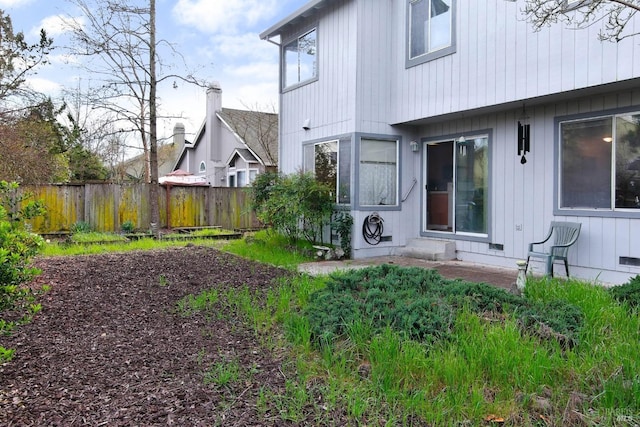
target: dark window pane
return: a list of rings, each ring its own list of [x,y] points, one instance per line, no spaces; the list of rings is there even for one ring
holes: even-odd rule
[[[567,122],[561,124],[561,175],[560,208],[592,208],[611,209],[612,151],[612,118],[604,118],[577,122]]]

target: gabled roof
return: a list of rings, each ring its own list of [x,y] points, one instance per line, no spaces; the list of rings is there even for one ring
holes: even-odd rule
[[[277,166],[278,162],[278,115],[274,113],[240,110],[224,108],[215,114],[223,125],[229,129],[239,140],[243,144],[253,153],[252,156],[260,163],[268,167]],[[195,137],[193,143],[186,142],[185,146],[176,161],[174,169],[180,164],[187,150],[191,149],[195,149],[204,138],[206,133],[206,120],[204,120]]]
[[[223,108],[217,115],[228,128],[238,136],[241,140],[255,155],[265,166],[277,166],[278,162],[278,114]]]
[[[259,161],[253,154],[250,149],[235,149],[231,154],[228,159],[226,163],[226,164],[230,164],[233,159],[237,156],[242,158],[246,163],[259,163]]]
[[[320,9],[324,7],[334,0],[312,0],[288,16],[261,33],[260,34],[260,39],[269,39],[273,37],[278,36],[284,31],[287,26],[295,25],[299,22],[316,13]]]

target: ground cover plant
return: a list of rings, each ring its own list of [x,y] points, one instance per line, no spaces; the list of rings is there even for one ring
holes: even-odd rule
[[[445,280],[432,272],[423,273],[385,266],[372,269],[343,273],[331,278],[327,286],[313,294],[293,325],[304,360],[316,360],[305,364],[307,378],[322,375],[328,387],[348,400],[341,403],[362,423],[392,419],[394,424],[419,425],[456,425],[500,422],[509,425],[635,425],[639,422],[640,362],[640,321],[637,310],[630,313],[613,299],[605,288],[581,282],[542,279],[529,281],[525,298],[519,298],[481,285]],[[420,323],[403,320],[404,307],[417,306],[422,312]],[[420,293],[407,295],[403,283],[411,283],[434,295],[420,302]],[[451,302],[455,310],[443,308]],[[378,306],[370,311],[367,305]]]
[[[32,322],[0,338],[0,345],[16,349],[11,361],[0,366],[0,424],[74,425],[79,423],[118,425],[326,426],[333,425],[397,426],[402,425],[634,425],[638,423],[640,324],[637,308],[617,302],[608,289],[577,281],[529,280],[524,297],[517,297],[492,287],[443,277],[430,270],[383,266],[318,277],[292,272],[307,252],[267,232],[231,242],[178,243],[168,247],[84,256],[37,257],[36,266],[44,271],[35,284],[51,284],[51,291],[39,298],[43,308]],[[376,306],[374,315],[349,316],[351,308],[365,309]]]
[[[618,286],[611,287],[609,291],[613,298],[622,303],[628,304],[630,308],[640,308],[640,275],[637,275],[629,280],[626,284]]]

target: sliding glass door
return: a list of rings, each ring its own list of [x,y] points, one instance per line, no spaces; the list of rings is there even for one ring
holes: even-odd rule
[[[446,233],[465,233],[487,235],[488,158],[488,139],[487,135],[426,143],[425,174],[425,206],[425,230],[430,231],[436,231]]]

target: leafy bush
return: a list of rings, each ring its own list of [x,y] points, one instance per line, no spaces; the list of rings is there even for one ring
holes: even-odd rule
[[[71,234],[87,233],[91,232],[92,228],[90,224],[84,221],[79,221],[71,225],[70,230]]]
[[[133,221],[129,220],[125,221],[121,224],[121,229],[123,233],[131,234],[132,233],[135,231],[135,225]]]
[[[436,271],[415,267],[403,267],[387,265],[358,269],[330,275],[327,287],[312,294],[308,305],[302,312],[309,320],[312,336],[318,341],[337,338],[345,335],[350,325],[363,319],[370,322],[375,334],[389,327],[409,338],[429,343],[449,337],[457,315],[465,308],[479,314],[496,313],[498,318],[504,315],[513,315],[524,328],[545,339],[555,339],[571,346],[575,343],[576,337],[583,323],[583,314],[577,307],[562,301],[544,305],[531,303],[522,297],[511,294],[502,289],[487,284],[445,279]],[[554,333],[544,334],[538,332],[548,330]]]
[[[39,274],[39,270],[30,266],[30,261],[38,252],[45,242],[41,237],[26,230],[25,220],[33,218],[44,213],[44,208],[42,203],[38,201],[28,201],[30,194],[17,195],[18,184],[0,180],[0,332],[9,332],[17,324],[26,322],[35,313],[40,310],[39,304],[35,304],[35,293],[21,285],[32,279],[35,275]],[[13,351],[0,346],[0,361],[8,360],[13,356]]]
[[[312,174],[306,173],[299,173],[288,175],[283,175],[272,173],[259,174],[253,183],[251,189],[252,206],[258,218],[262,223],[270,226],[293,241],[303,238],[312,242],[322,240],[322,228],[329,224],[331,215],[333,211],[334,198],[331,188],[315,180]]]
[[[623,285],[615,286],[609,289],[611,296],[616,300],[620,302],[624,302],[628,303],[631,308],[640,307],[640,275],[636,275]]]
[[[41,237],[26,230],[25,220],[44,214],[44,208],[41,201],[26,201],[32,196],[29,194],[17,195],[18,184],[0,181],[0,288],[0,310],[3,306],[6,299],[11,301],[14,292],[7,292],[7,287],[17,286],[31,280],[38,271],[29,266],[30,261],[38,252],[44,243]]]
[[[351,244],[352,236],[353,217],[346,211],[338,212],[334,215],[334,218],[331,224],[338,234],[340,239],[340,245],[344,252],[347,257],[350,257],[352,248]]]

